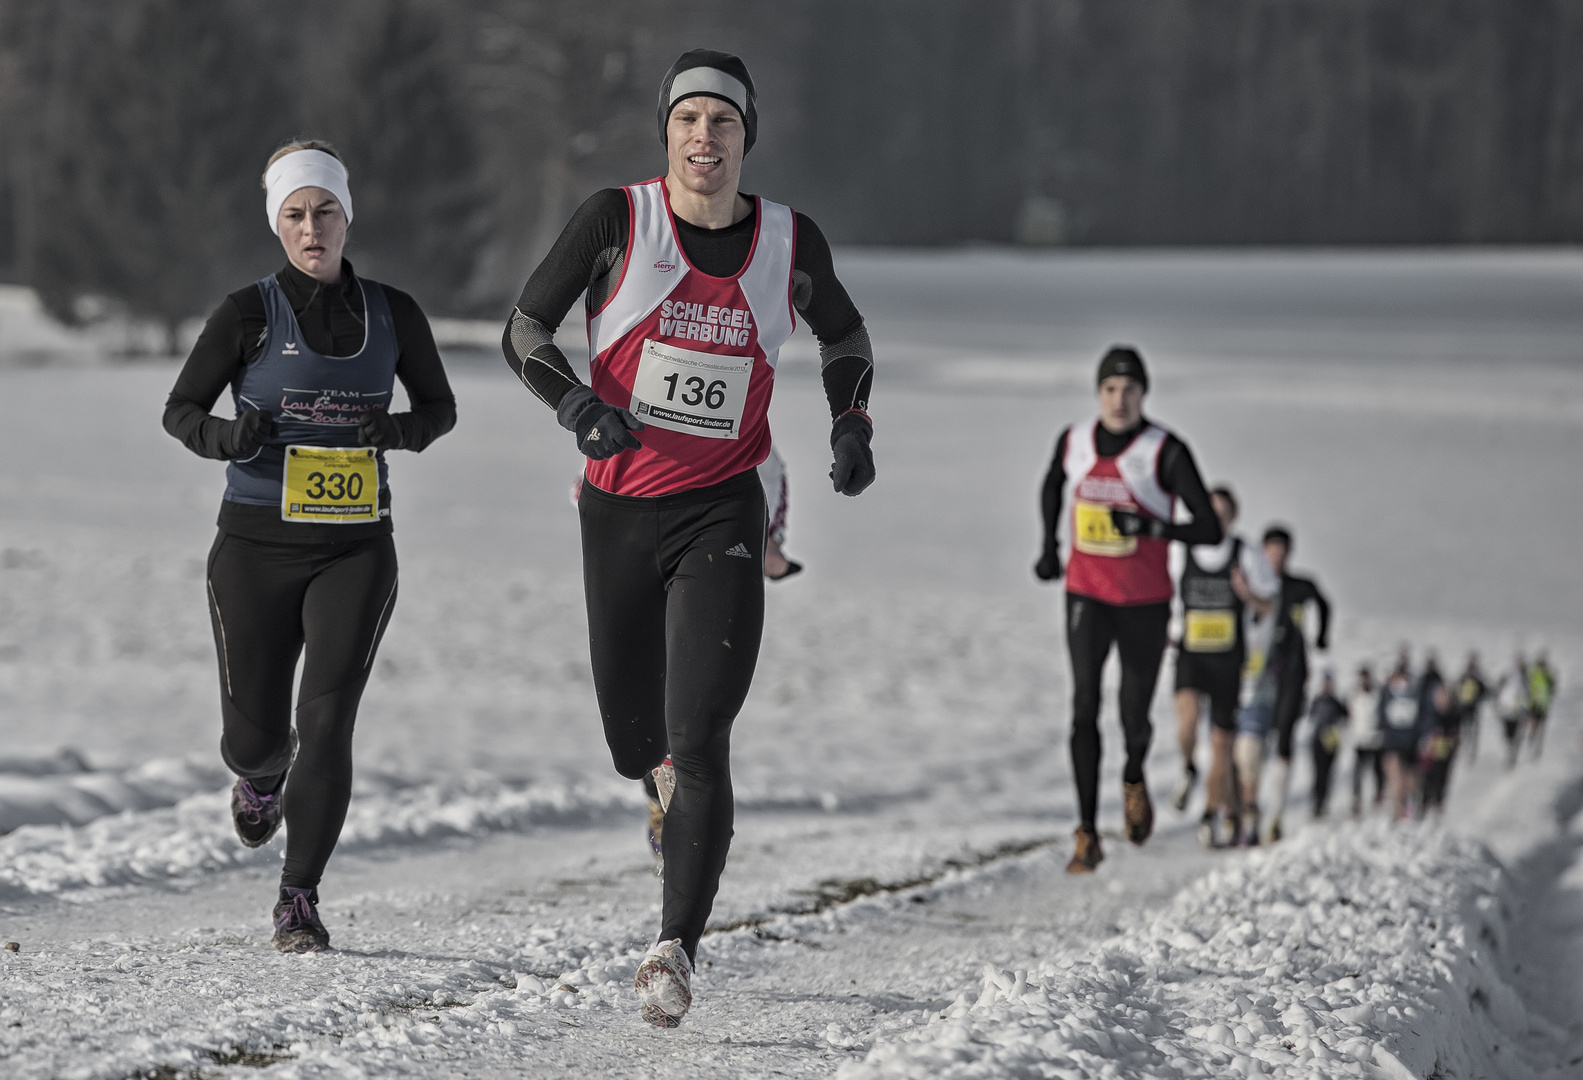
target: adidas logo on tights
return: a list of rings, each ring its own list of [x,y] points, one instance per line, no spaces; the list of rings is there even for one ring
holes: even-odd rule
[[[726,550],[725,554],[728,555],[751,559],[752,555],[743,543],[739,542],[730,548]]]

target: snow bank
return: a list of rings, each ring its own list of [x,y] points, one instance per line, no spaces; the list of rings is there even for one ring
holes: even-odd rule
[[[1030,971],[987,969],[976,1001],[966,994],[929,1026],[876,1046],[865,1059],[840,1070],[842,1080],[890,1077],[1191,1077],[1237,1075],[1406,1078],[1430,1075],[1528,1077],[1540,1074],[1518,1055],[1522,1036],[1548,1023],[1529,1013],[1502,973],[1509,901],[1506,875],[1482,846],[1433,828],[1377,825],[1310,831],[1270,852],[1258,852],[1191,885],[1154,919],[1089,951],[1067,954]]]
[[[276,859],[283,846],[280,837],[264,849],[244,849],[233,834],[227,789],[190,796],[165,809],[104,816],[83,827],[28,826],[0,838],[0,898],[167,879]],[[645,802],[640,787],[630,783],[539,782],[512,784],[477,775],[457,781],[408,785],[378,778],[364,783],[351,805],[337,850],[346,851],[447,836],[474,835],[546,824],[569,824],[599,820],[615,812],[630,815]]]
[[[0,834],[28,825],[65,824],[80,825],[113,813],[170,806],[196,793],[210,791],[226,782],[226,773],[189,758],[160,758],[128,770],[92,770],[81,755],[67,748],[53,755],[0,757]]]

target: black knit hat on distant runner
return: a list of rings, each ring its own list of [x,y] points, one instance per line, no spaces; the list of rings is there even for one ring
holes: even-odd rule
[[[662,145],[666,143],[666,132],[669,116],[676,103],[689,97],[706,96],[717,98],[734,106],[742,117],[745,130],[744,155],[754,146],[757,127],[756,94],[752,80],[743,61],[732,54],[705,49],[694,49],[683,54],[672,66],[665,76],[660,92],[658,106],[658,125]]]
[[[1124,376],[1139,382],[1143,390],[1147,391],[1149,387],[1148,375],[1142,358],[1132,346],[1117,345],[1111,347],[1099,363],[1096,385],[1113,376]]]

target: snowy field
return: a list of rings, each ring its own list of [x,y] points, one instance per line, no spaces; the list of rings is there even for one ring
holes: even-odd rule
[[[570,482],[580,460],[567,437],[494,355],[455,357],[459,428],[422,456],[394,455],[392,472],[403,590],[358,723],[358,792],[320,894],[335,950],[309,957],[274,954],[268,917],[282,848],[241,849],[226,821],[215,664],[201,582],[224,470],[190,456],[158,426],[173,366],[0,365],[0,936],[20,948],[0,953],[0,1075],[21,1077],[666,1076],[1017,1077],[1583,1077],[1582,577],[1573,549],[1583,503],[1583,254],[1517,251],[1449,254],[839,254],[839,267],[876,340],[876,487],[855,501],[828,492],[827,415],[806,331],[784,353],[772,420],[793,481],[790,551],[810,568],[771,593],[756,687],[736,727],[737,833],[685,1026],[662,1034],[638,1021],[629,979],[657,924],[659,893],[643,840],[642,792],[611,772],[593,708]],[[1407,642],[1457,668],[1470,647],[1501,671],[1516,648],[1548,647],[1563,682],[1544,757],[1505,772],[1491,720],[1476,764],[1459,760],[1445,825],[1317,824],[1268,852],[1206,853],[1191,835],[1196,815],[1162,810],[1155,839],[1139,850],[1120,840],[1119,757],[1106,759],[1101,816],[1108,859],[1093,878],[1065,876],[1073,819],[1058,590],[1034,582],[1037,489],[1059,426],[1091,413],[1094,361],[1116,339],[1139,345],[1155,375],[1147,412],[1187,436],[1208,479],[1237,487],[1248,534],[1279,518],[1297,532],[1296,568],[1315,573],[1338,607],[1330,662],[1344,673]],[[1165,672],[1150,783],[1161,796],[1179,771]],[[1308,772],[1300,763],[1290,820],[1304,821]],[[6,326],[0,341],[49,338]]]

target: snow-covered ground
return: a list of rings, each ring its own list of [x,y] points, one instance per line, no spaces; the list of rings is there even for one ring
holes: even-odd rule
[[[893,255],[852,251],[840,263],[881,351],[874,405],[881,482],[857,501],[824,487],[827,424],[811,343],[801,331],[783,364],[773,421],[795,485],[790,548],[810,570],[773,588],[760,675],[735,732],[738,831],[686,1026],[657,1034],[636,1020],[629,977],[656,924],[658,892],[642,841],[641,795],[611,775],[592,708],[569,482],[578,460],[561,431],[495,359],[457,361],[458,431],[393,468],[403,593],[360,718],[358,794],[322,893],[333,953],[283,958],[267,947],[279,844],[249,853],[228,833],[217,744],[217,681],[201,582],[222,473],[163,436],[157,414],[175,370],[162,366],[0,368],[0,731],[0,937],[20,947],[0,954],[0,1073],[24,1076],[604,1076],[1583,1076],[1583,842],[1579,695],[1583,578],[1569,554],[1583,488],[1577,464],[1583,418],[1583,258],[1569,253]],[[1058,427],[1090,411],[1093,360],[1117,338],[1140,345],[1156,375],[1149,411],[1188,436],[1207,475],[1238,487],[1250,533],[1276,517],[1296,527],[1296,566],[1317,572],[1340,612],[1331,661],[1343,672],[1406,641],[1459,665],[1467,647],[1503,667],[1514,648],[1549,647],[1564,682],[1544,759],[1504,772],[1491,723],[1477,764],[1459,766],[1444,827],[1336,822],[1252,856],[1202,852],[1186,816],[1163,811],[1156,839],[1139,851],[1120,841],[1118,761],[1107,760],[1102,817],[1109,859],[1092,879],[1063,874],[1072,822],[1058,593],[1033,581],[1036,488]],[[1162,691],[1151,780],[1158,792],[1180,770]]]

